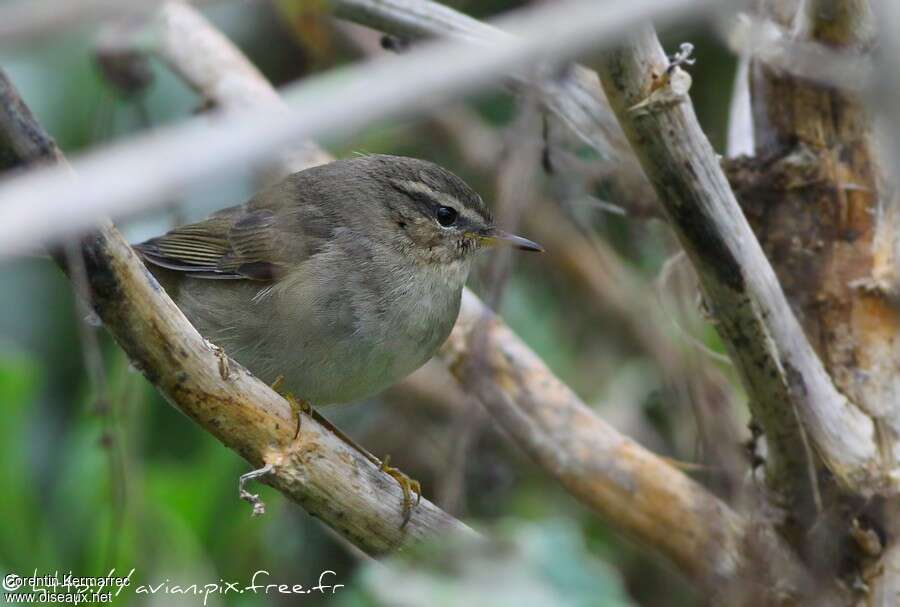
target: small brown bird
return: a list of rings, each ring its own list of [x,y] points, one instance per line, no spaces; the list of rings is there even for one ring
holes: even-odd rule
[[[198,330],[261,379],[270,383],[283,376],[282,388],[318,406],[364,399],[403,378],[430,359],[449,334],[459,312],[461,293],[477,251],[503,243],[528,251],[542,251],[534,242],[499,230],[483,200],[458,177],[431,162],[405,157],[370,155],[339,161],[298,172],[253,197],[245,204],[221,210],[205,220],[178,228],[135,247],[170,295]]]

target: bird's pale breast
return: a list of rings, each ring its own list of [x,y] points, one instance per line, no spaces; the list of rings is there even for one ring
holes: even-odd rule
[[[337,240],[272,286],[264,286],[252,281],[182,280],[175,300],[200,331],[253,373],[268,383],[284,375],[283,388],[316,405],[342,403],[366,398],[403,378],[429,360],[447,337],[458,315],[461,291],[468,273],[468,263],[425,265],[378,250],[362,256],[356,250],[351,258]]]

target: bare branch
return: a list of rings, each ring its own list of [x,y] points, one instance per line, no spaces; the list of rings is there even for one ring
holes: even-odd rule
[[[454,531],[472,533],[466,526],[423,499],[403,528],[401,488],[357,451],[306,415],[295,440],[297,418],[286,401],[232,360],[223,364],[224,354],[201,337],[164,292],[112,225],[104,221],[95,233],[83,240],[81,250],[95,310],[134,364],[171,403],[254,466],[272,465],[273,471],[262,480],[276,488],[368,553],[379,554],[427,537]],[[58,148],[29,112],[4,73],[0,72],[0,157],[22,166],[35,162],[55,162],[68,170]]]
[[[732,92],[732,97],[730,102],[726,149],[726,157],[732,158],[744,155],[752,155],[754,150],[752,114],[750,97],[749,78],[750,58],[742,53],[738,61]]]
[[[800,433],[793,406],[822,459],[841,483],[866,496],[874,491],[892,494],[900,490],[897,462],[881,460],[872,420],[838,392],[806,338],[787,301],[777,279],[735,199],[713,151],[698,124],[684,86],[685,74],[679,70],[669,73],[669,64],[654,33],[647,29],[620,48],[605,55],[600,76],[608,96],[683,245],[698,272],[708,302],[749,393],[754,413],[766,432],[774,457],[769,470],[776,488],[806,476],[807,459],[798,438]]]
[[[888,0],[883,0],[879,3],[880,43],[880,72],[882,76],[871,92],[871,104],[887,128],[875,130],[882,135],[880,142],[884,148],[886,180],[890,183],[880,200],[876,212],[878,217],[876,233],[873,239],[874,253],[872,276],[873,284],[890,299],[900,305],[900,112],[895,101],[900,98],[900,38],[897,34],[900,30],[900,5]],[[900,438],[900,411],[893,421],[893,434]],[[900,460],[900,451],[896,455]]]
[[[9,45],[19,43],[30,43],[66,28],[73,28],[86,22],[97,21],[113,18],[135,18],[146,17],[168,0],[67,0],[63,3],[56,0],[11,0],[0,5],[0,45]],[[213,4],[223,0],[190,0],[194,6]]]
[[[479,398],[498,421],[533,458],[587,504],[611,519],[616,524],[674,560],[688,574],[721,595],[728,582],[746,578],[749,572],[762,583],[754,590],[774,602],[806,592],[803,572],[766,525],[751,525],[678,470],[607,426],[552,374],[526,346],[467,290],[457,325],[441,354],[456,377]],[[254,72],[244,71],[243,78],[256,80],[244,89],[249,92],[269,85]],[[189,45],[193,36],[174,38],[158,35],[154,38]],[[476,336],[489,355],[474,355],[471,348]],[[209,77],[188,80],[203,93]],[[162,11],[190,11],[188,7],[173,2]],[[209,27],[203,20],[196,20],[195,27]],[[577,441],[570,440],[573,429],[578,432]],[[233,86],[241,86],[241,79],[236,79]]]
[[[737,54],[761,60],[770,65],[794,75],[851,91],[862,91],[871,85],[874,75],[870,57],[850,49],[838,50],[818,42],[797,38],[773,21],[741,14],[724,36],[730,49]]]
[[[811,589],[805,587],[804,576],[767,524],[746,521],[680,471],[607,425],[545,367],[538,357],[472,294],[466,291],[458,322],[440,355],[469,392],[477,396],[495,420],[533,460],[562,483],[576,497],[629,534],[662,552],[725,604],[788,604]],[[827,604],[829,591],[823,590],[823,604]],[[471,349],[478,348],[481,354],[474,356]]]
[[[628,27],[652,15],[661,21],[690,9],[695,10],[712,3],[695,0],[634,0],[626,5],[571,1],[528,10],[506,26],[515,35],[485,47],[461,43],[433,43],[401,57],[393,57],[340,71],[340,76],[325,75],[288,88],[284,93],[292,111],[248,110],[214,120],[202,117],[90,153],[73,163],[81,179],[74,185],[62,170],[49,168],[0,183],[0,257],[21,250],[37,242],[87,229],[95,218],[112,214],[119,217],[143,208],[160,205],[173,191],[228,170],[256,168],[296,141],[350,133],[372,122],[406,112],[427,110],[482,86],[494,84],[498,74],[511,73],[542,60],[566,60],[602,43],[608,43]],[[554,36],[545,35],[552,28]]]
[[[336,16],[395,35],[413,39],[443,37],[490,45],[508,38],[509,34],[438,3],[427,0],[331,0]],[[609,109],[595,72],[576,65],[562,73],[539,81],[536,86],[529,82],[531,74],[513,75],[515,85],[531,87],[538,92],[542,101],[580,140],[594,148],[605,160],[614,161],[617,154],[627,153],[627,144],[617,122]]]
[[[879,121],[874,131],[881,136],[881,164],[886,184],[878,201],[876,209],[876,230],[873,241],[872,285],[894,304],[894,309],[900,311],[900,186],[900,114],[897,107],[900,91],[900,4],[891,0],[882,0],[874,3],[878,18],[879,51],[877,57],[879,78],[870,92],[870,103]],[[871,567],[877,577],[870,582],[872,590],[869,604],[878,607],[896,604],[900,601],[900,499],[884,503],[883,522],[885,533],[884,551]],[[895,405],[893,413],[885,416],[886,435],[893,438],[894,457],[900,458],[900,408]],[[878,128],[882,124],[888,128]]]

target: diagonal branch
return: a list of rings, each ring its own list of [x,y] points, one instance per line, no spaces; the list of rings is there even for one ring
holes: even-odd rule
[[[523,70],[543,60],[564,62],[600,44],[598,40],[610,40],[622,30],[653,15],[662,21],[712,3],[708,0],[634,0],[622,5],[571,0],[523,10],[502,22],[514,35],[485,47],[456,42],[432,42],[404,56],[381,59],[309,79],[284,90],[291,111],[273,112],[268,109],[245,110],[213,120],[203,116],[88,153],[73,163],[81,178],[74,188],[65,172],[49,168],[0,182],[0,256],[27,249],[32,243],[74,234],[96,218],[114,213],[119,216],[161,204],[167,195],[198,180],[211,177],[222,171],[255,168],[294,142],[310,138],[342,136],[375,122],[405,113],[423,111],[486,86],[494,86],[499,75]]]
[[[767,525],[747,521],[668,463],[613,430],[593,414],[508,328],[467,292],[458,325],[443,352],[457,378],[463,380],[525,451],[588,505],[609,518],[612,523],[657,548],[712,593],[723,596],[754,583],[753,592],[769,603],[785,604],[810,591],[805,574]],[[294,422],[287,403],[202,339],[153,280],[115,230],[107,222],[83,244],[95,304],[106,325],[139,368],[174,403],[216,437],[256,465],[267,463],[274,467],[271,483],[369,552],[381,552],[417,538],[466,527],[425,502],[415,511],[406,532],[399,531],[399,489],[346,445],[306,417],[298,441],[292,441]],[[3,120],[1,133],[26,128],[45,143],[37,149],[53,149],[48,138],[31,118],[25,125]],[[7,84],[2,90],[9,100],[15,92]],[[182,4],[171,4],[169,10],[190,10]],[[241,130],[250,145],[254,132]],[[18,107],[12,100],[0,107]],[[20,161],[33,160],[22,152]],[[70,181],[73,188],[86,186]]]
[[[601,81],[644,169],[665,206],[670,221],[699,274],[707,300],[719,322],[719,328],[750,395],[754,415],[764,427],[774,454],[770,469],[776,487],[784,488],[805,478],[808,461],[800,439],[805,432],[830,470],[842,484],[864,495],[877,491],[893,494],[898,491],[896,462],[882,462],[876,443],[873,421],[838,392],[797,322],[774,273],[736,201],[714,153],[698,123],[686,92],[665,84],[670,65],[653,31],[646,29],[619,48],[604,55],[601,67]],[[686,75],[677,68],[673,77],[682,84]]]
[[[751,524],[677,469],[607,425],[566,386],[517,337],[472,294],[466,291],[456,328],[443,348],[440,356],[467,391],[479,399],[498,423],[528,455],[589,507],[606,517],[616,526],[667,556],[692,578],[721,596],[730,591],[746,592],[749,586],[772,605],[807,592],[805,575],[768,526]],[[179,21],[193,23],[191,36],[171,36],[156,31],[154,52],[168,63],[176,57],[192,57],[191,45],[213,37],[213,29],[187,6],[173,1],[160,10],[165,19],[156,19],[155,27],[169,27]],[[231,86],[247,92],[271,86],[252,71],[245,71],[241,79],[232,74]],[[212,96],[220,105],[229,103],[203,83],[215,81],[208,73],[202,78],[187,78],[187,82],[205,96]],[[218,52],[207,49],[207,65],[211,67]],[[184,66],[177,70],[181,75],[191,74]],[[228,69],[226,63],[214,69]]]
[[[572,495],[626,533],[663,554],[724,604],[790,605],[800,597],[818,594],[808,587],[806,575],[766,523],[745,520],[689,477],[604,422],[544,365],[538,357],[472,294],[466,291],[458,322],[440,356],[467,391],[476,396],[499,426],[539,466],[558,480]],[[827,605],[832,590],[821,589],[819,598]]]
[[[172,404],[255,467],[271,464],[274,471],[263,479],[368,553],[378,554],[420,539],[452,531],[471,532],[466,526],[424,499],[402,530],[402,494],[398,486],[366,458],[306,415],[297,439],[293,440],[297,421],[286,401],[200,336],[141,263],[113,225],[103,222],[96,231],[81,242],[92,302],[102,321],[132,361]],[[4,168],[50,162],[66,167],[65,160],[53,141],[37,123],[4,73],[0,71],[0,153]]]
[[[623,153],[627,155],[627,143],[615,118],[609,108],[595,72],[576,64],[561,74],[531,82],[533,79],[521,74],[514,74],[512,80],[515,87],[530,87],[536,90],[547,109],[552,112],[582,141],[596,150],[605,161],[616,162]],[[431,0],[330,0],[335,16],[394,35],[412,39],[445,37],[481,44],[489,44],[510,37],[506,32]]]

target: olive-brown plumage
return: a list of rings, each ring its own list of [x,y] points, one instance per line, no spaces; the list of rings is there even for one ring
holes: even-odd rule
[[[476,250],[501,241],[526,249],[540,250],[534,243],[496,230],[491,214],[479,196],[455,175],[430,162],[409,158],[373,155],[342,160],[293,174],[242,205],[225,209],[202,221],[184,226],[134,247],[186,315],[201,332],[265,382],[284,376],[283,388],[318,405],[351,401],[369,396],[404,377],[427,361],[447,337],[459,311],[460,297]]]

